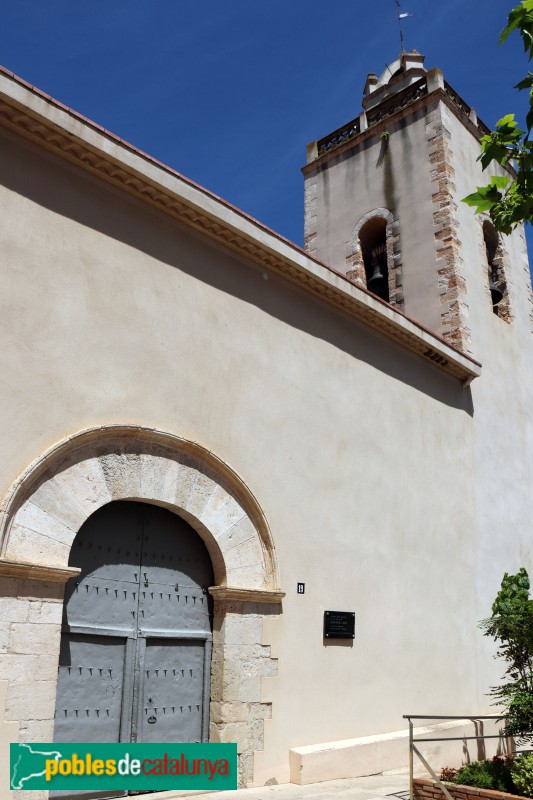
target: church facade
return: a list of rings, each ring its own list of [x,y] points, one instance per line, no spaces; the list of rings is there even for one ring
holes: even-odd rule
[[[422,55],[406,52],[380,77],[368,75],[361,116],[310,146],[305,168],[305,250],[301,250],[230,205],[8,73],[0,72],[0,200],[3,362],[0,551],[0,735],[3,741],[237,741],[241,785],[313,781],[406,766],[403,713],[491,713],[487,691],[499,678],[498,664],[476,625],[489,611],[504,571],[532,568],[530,521],[533,517],[532,330],[531,282],[523,229],[503,238],[460,200],[485,178],[476,159],[484,126],[437,69],[426,70]]]

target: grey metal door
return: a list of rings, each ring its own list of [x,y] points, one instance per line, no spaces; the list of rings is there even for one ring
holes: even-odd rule
[[[65,598],[56,705],[55,738],[56,742],[186,741],[206,741],[208,732],[209,683],[211,652],[211,606],[207,588],[213,581],[211,562],[204,544],[196,533],[185,521],[163,508],[135,502],[114,502],[96,512],[79,531],[71,551],[70,565],[81,567],[82,573],[67,584]]]

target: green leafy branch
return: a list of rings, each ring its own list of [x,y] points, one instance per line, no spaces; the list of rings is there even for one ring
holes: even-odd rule
[[[509,234],[519,223],[533,220],[533,142],[530,138],[530,133],[533,126],[533,73],[528,71],[528,75],[515,86],[516,90],[529,90],[529,110],[526,116],[526,132],[518,128],[514,114],[508,114],[497,122],[495,131],[482,137],[480,161],[484,171],[493,161],[504,167],[512,166],[516,171],[516,180],[511,180],[510,176],[493,176],[487,186],[477,188],[475,192],[464,198],[464,202],[475,208],[476,213],[488,213],[498,231]],[[504,42],[513,31],[518,30],[529,60],[533,60],[533,0],[524,0],[509,13],[507,25],[501,33],[499,43]]]

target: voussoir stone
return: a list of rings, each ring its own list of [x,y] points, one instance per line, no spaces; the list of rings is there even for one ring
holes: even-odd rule
[[[114,499],[109,490],[98,458],[91,458],[71,466],[56,475],[54,479],[59,486],[76,497],[79,505],[87,517],[104,505],[110,502]]]
[[[226,493],[223,502],[219,502],[221,495],[221,491],[219,486],[219,491],[213,495],[212,499],[205,508],[200,518],[202,522],[211,532],[214,537],[218,539],[223,536],[231,529],[246,517],[246,513],[239,503],[230,495]],[[213,502],[216,498],[217,503]]]
[[[175,505],[182,508],[186,507],[187,502],[193,488],[200,476],[200,472],[196,469],[187,464],[180,464],[177,476],[176,489],[176,493],[173,501]]]
[[[197,518],[201,518],[202,514],[217,486],[210,476],[199,473],[198,477],[190,493],[184,506],[185,510]]]

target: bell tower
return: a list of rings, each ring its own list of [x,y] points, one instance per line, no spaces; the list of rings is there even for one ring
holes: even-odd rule
[[[486,326],[498,316],[500,325],[522,324],[531,333],[531,294],[528,259],[522,227],[506,238],[499,236],[488,219],[479,218],[460,200],[488,181],[491,174],[507,174],[498,164],[483,173],[478,160],[480,139],[489,129],[478,119],[475,111],[450,86],[438,68],[426,70],[423,56],[415,50],[404,52],[378,77],[370,72],[365,83],[361,114],[345,125],[308,146],[307,163],[303,170],[305,182],[305,249],[463,351],[479,356]]]

